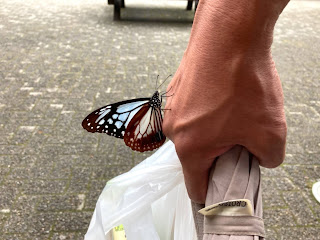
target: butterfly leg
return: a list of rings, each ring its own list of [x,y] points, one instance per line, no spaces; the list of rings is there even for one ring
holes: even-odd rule
[[[170,95],[166,95],[160,97],[170,97],[174,96],[174,93]]]
[[[161,97],[170,97],[174,95],[174,94],[167,96],[166,94],[170,92],[172,89],[172,85],[169,90],[161,94]]]

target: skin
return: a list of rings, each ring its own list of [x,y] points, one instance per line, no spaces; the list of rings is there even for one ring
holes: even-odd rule
[[[216,157],[224,153],[237,144],[244,146],[258,158],[261,166],[272,168],[282,163],[285,154],[286,124],[283,107],[283,95],[280,80],[271,53],[271,47],[273,39],[273,30],[279,16],[290,0],[200,0],[192,29],[189,43],[178,69],[167,89],[175,95],[167,100],[165,108],[172,110],[165,112],[163,126],[164,134],[175,143],[176,150],[182,165],[187,189],[191,200],[197,203],[204,203],[208,185],[208,178],[211,166]]]

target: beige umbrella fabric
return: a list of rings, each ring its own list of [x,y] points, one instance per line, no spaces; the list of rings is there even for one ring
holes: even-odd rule
[[[207,195],[206,199],[205,208],[198,212],[204,206],[200,204],[192,204],[196,228],[198,236],[198,240],[263,240],[265,235],[262,217],[262,203],[260,179],[260,170],[258,160],[244,147],[238,145],[216,159],[211,170]]]

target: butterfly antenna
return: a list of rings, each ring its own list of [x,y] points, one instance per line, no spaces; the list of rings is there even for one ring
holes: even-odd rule
[[[165,83],[168,78],[172,76],[172,74],[170,74],[160,85],[157,89],[158,89]]]
[[[158,73],[156,81],[155,90],[157,90],[157,83],[159,78],[159,74]]]

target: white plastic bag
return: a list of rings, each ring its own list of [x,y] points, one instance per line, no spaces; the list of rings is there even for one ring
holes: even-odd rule
[[[85,240],[112,240],[112,228],[123,224],[127,240],[197,240],[190,200],[188,197],[183,178],[182,169],[173,144],[170,140],[151,156],[129,171],[109,181],[102,192],[98,200]]]

